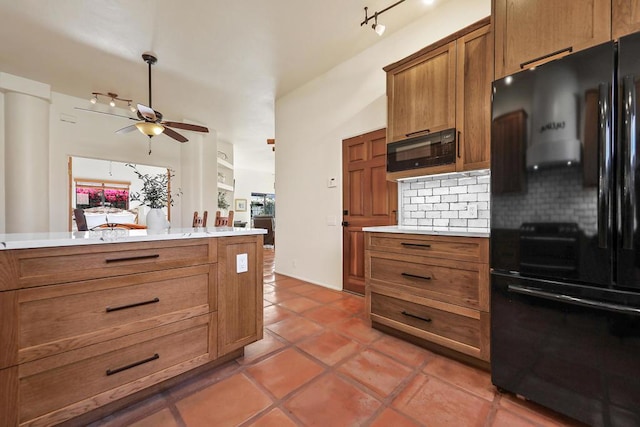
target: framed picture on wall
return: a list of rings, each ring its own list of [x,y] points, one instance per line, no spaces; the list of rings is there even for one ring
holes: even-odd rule
[[[243,212],[247,211],[247,200],[245,199],[235,199],[235,211],[239,212]]]

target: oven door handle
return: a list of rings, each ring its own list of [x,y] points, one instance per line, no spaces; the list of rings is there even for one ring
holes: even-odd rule
[[[598,206],[598,213],[597,217],[598,225],[598,244],[600,248],[608,248],[609,240],[611,233],[611,192],[612,158],[611,121],[609,85],[604,83],[599,85],[598,114],[598,132],[599,164],[599,181],[597,202]]]
[[[510,284],[507,291],[515,293],[547,299],[575,305],[611,311],[612,312],[635,315],[640,315],[640,308],[637,308],[626,306],[587,299],[561,294],[557,294],[523,286]]]

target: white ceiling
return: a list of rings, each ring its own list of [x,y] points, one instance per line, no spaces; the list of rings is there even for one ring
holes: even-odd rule
[[[164,114],[164,119],[193,121],[217,130],[219,140],[234,144],[237,166],[249,169],[274,171],[274,155],[265,140],[274,137],[274,99],[298,87],[377,42],[380,38],[370,28],[360,27],[366,5],[371,13],[393,4],[394,0],[56,0],[0,0],[0,71],[50,84],[54,91],[88,99],[91,92],[113,92],[147,105],[147,65],[140,57],[144,51],[154,51],[159,61],[153,68],[153,107]],[[380,16],[379,21],[387,26],[385,36],[428,13],[434,6],[425,4],[425,0],[408,0]]]

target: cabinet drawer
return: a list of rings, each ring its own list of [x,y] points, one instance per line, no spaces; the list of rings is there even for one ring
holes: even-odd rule
[[[480,318],[472,318],[420,304],[373,292],[371,296],[371,313],[409,326],[414,329],[423,331],[476,348],[480,348]]]
[[[123,278],[109,278],[19,291],[19,315],[20,319],[19,352],[20,363],[57,353],[92,344],[209,312],[216,309],[210,306],[210,292],[215,292],[215,287],[210,287],[210,282],[216,280],[215,273],[210,275],[210,266],[205,265],[129,276]]]
[[[105,244],[68,247],[19,250],[13,251],[18,278],[18,287],[25,287],[123,275],[203,264],[216,261],[216,244],[210,244],[209,239],[195,239],[191,240],[173,240],[167,241]]]
[[[371,280],[378,281],[409,287],[408,292],[416,293],[422,296],[442,301],[477,309],[480,305],[479,291],[480,275],[480,264],[457,262],[455,268],[435,264],[407,262],[394,259],[390,259],[371,255]]]
[[[488,262],[488,238],[475,238],[410,234],[386,233],[367,233],[368,237],[368,250],[376,250],[407,255],[427,256],[437,258],[443,258],[455,260],[478,262]]]
[[[207,359],[209,329],[208,316],[200,317],[157,328],[151,331],[137,334],[21,365],[19,369],[20,422],[25,423],[42,416],[45,420],[36,420],[35,424],[46,425],[62,419],[57,417],[56,411],[64,409],[66,417],[88,411],[99,405],[137,391],[145,386],[163,379],[162,371],[181,364],[193,364],[194,358],[204,363]],[[70,408],[75,408],[76,413],[69,414]]]

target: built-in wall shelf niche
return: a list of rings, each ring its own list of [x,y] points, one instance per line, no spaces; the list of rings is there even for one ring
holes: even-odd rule
[[[217,153],[217,190],[233,193],[234,189],[234,160],[233,145],[218,140]],[[227,194],[226,197],[233,201],[233,194]]]
[[[218,186],[217,184],[218,189],[228,191],[234,191],[234,187],[231,185],[219,182],[218,181]]]
[[[222,159],[219,157],[218,156],[217,161],[218,165],[225,168],[232,170],[233,170],[233,165],[227,161]]]

